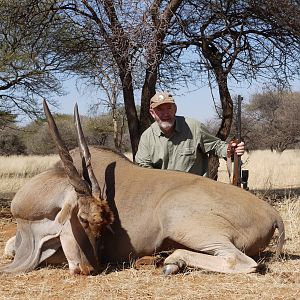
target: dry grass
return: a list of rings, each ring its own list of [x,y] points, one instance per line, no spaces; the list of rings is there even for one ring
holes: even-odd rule
[[[32,176],[52,167],[54,163],[58,161],[59,158],[58,155],[40,156],[16,156],[0,156],[0,164],[1,168],[0,173],[0,177],[10,176],[29,177],[33,177]]]
[[[28,179],[52,167],[54,163],[58,161],[59,157],[56,155],[51,155],[47,156],[0,156],[0,193],[13,193],[17,191],[21,186],[25,184]]]
[[[249,180],[248,184],[250,189],[255,190],[287,189],[300,188],[300,149],[297,150],[287,150],[282,153],[273,152],[266,150],[255,151],[248,153],[243,156],[243,164],[242,169],[249,169]],[[228,175],[225,162],[222,158],[220,161],[219,180],[228,183]]]
[[[125,299],[175,299],[272,299],[298,299],[299,285],[299,281],[295,281],[293,264],[281,263],[284,267],[285,271],[276,270],[272,269],[266,276],[256,275],[232,275],[207,273],[199,271],[195,271],[177,275],[170,278],[166,278],[161,275],[159,270],[151,269],[138,271],[133,268],[92,277],[73,277],[68,275],[66,270],[58,269],[47,269],[35,271],[26,275],[0,277],[1,283],[5,283],[1,286],[2,292],[0,299]]]
[[[280,299],[295,300],[300,298],[300,196],[287,192],[284,197],[275,203],[284,221],[286,229],[286,239],[283,258],[278,261],[273,261],[269,256],[274,252],[273,245],[267,250],[261,260],[266,263],[267,271],[265,275],[257,274],[220,274],[198,270],[188,270],[184,273],[167,278],[161,275],[161,270],[150,266],[137,271],[133,267],[117,269],[110,268],[98,276],[70,276],[66,267],[54,268],[45,268],[25,274],[15,275],[0,275],[0,282],[1,288],[0,299],[136,299],[216,299],[220,300],[227,299]],[[247,167],[250,171],[250,177],[249,184],[250,188],[259,190],[274,188],[278,189],[287,188],[291,190],[294,185],[300,186],[299,156],[300,152],[289,152],[284,153],[278,161],[278,155],[269,152],[255,153],[251,153],[247,162]],[[14,234],[16,226],[4,202],[0,211],[0,253],[3,253],[5,241]],[[1,182],[6,177],[0,174],[0,192],[2,188]],[[265,167],[273,170],[265,171]],[[288,178],[292,172],[292,178]]]
[[[286,234],[286,242],[284,248],[284,252],[291,254],[300,254],[300,197],[295,196],[293,197],[287,198],[279,202],[276,207],[284,221]],[[300,273],[300,265],[298,270]]]

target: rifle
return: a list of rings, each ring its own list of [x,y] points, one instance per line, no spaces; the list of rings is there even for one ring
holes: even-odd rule
[[[238,186],[239,187],[243,186],[243,189],[249,190],[248,185],[249,170],[242,170],[241,168],[242,164],[241,157],[234,153],[234,157],[233,176],[232,185]],[[237,144],[241,142],[241,101],[244,99],[239,95],[238,94],[237,107],[236,125],[237,129],[237,138],[235,138],[231,141]]]

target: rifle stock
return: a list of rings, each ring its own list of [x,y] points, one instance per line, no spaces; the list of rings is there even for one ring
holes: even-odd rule
[[[235,152],[234,157],[233,174],[232,184],[236,186],[241,186],[241,179],[240,181],[241,175],[241,159]]]

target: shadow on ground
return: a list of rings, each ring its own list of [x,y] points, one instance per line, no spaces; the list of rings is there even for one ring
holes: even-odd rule
[[[252,193],[259,196],[261,198],[265,199],[269,201],[275,202],[284,200],[288,198],[295,197],[299,197],[300,195],[300,187],[292,187],[294,188],[290,188],[270,189],[258,189],[248,190]]]
[[[13,198],[15,194],[16,193],[0,193],[0,209],[3,208],[10,207],[11,201]]]

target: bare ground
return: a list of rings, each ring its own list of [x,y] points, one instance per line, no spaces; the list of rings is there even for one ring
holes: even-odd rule
[[[132,267],[108,267],[102,274],[95,276],[71,276],[68,271],[67,266],[42,268],[26,274],[14,275],[0,274],[0,299],[216,299],[220,300],[225,299],[300,299],[300,247],[293,247],[291,251],[285,251],[283,258],[278,261],[272,261],[273,249],[268,249],[260,259],[265,264],[266,270],[260,274],[221,274],[197,270],[191,270],[187,269],[184,273],[169,277],[164,277],[161,273],[161,269],[150,266],[137,270]],[[5,242],[15,233],[16,225],[10,214],[8,196],[0,197],[0,253],[3,253]],[[1,263],[8,261],[1,255]],[[293,243],[287,236],[287,243]]]

